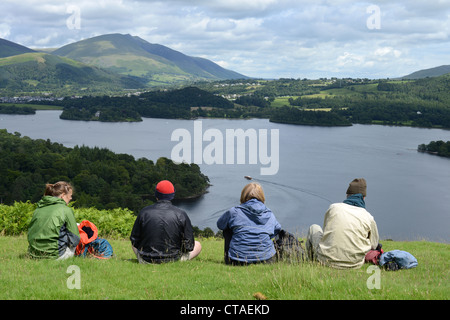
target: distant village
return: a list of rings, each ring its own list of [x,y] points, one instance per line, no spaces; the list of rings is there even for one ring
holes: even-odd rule
[[[60,101],[64,99],[64,98],[49,97],[33,96],[23,96],[19,97],[0,97],[0,103],[26,103],[38,101]]]

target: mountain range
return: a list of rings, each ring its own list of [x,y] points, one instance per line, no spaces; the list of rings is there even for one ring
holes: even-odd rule
[[[91,38],[67,45],[52,52],[52,54],[65,57],[112,71],[124,75],[129,75],[143,78],[150,81],[150,84],[158,84],[183,80],[209,80],[240,79],[248,77],[236,72],[225,69],[207,59],[189,56],[159,44],[152,44],[136,36],[117,34],[109,34]]]
[[[4,39],[0,39],[0,92],[20,91],[24,92],[43,91],[57,91],[61,93],[82,90],[89,92],[139,88],[205,80],[246,79],[247,76],[223,68],[211,61],[203,58],[191,57],[162,45],[150,43],[138,37],[119,34],[108,34],[87,39],[66,45],[57,49],[34,50]]]
[[[56,49],[38,49],[34,50],[13,42],[0,38],[0,95],[15,95],[19,93],[51,92],[59,96],[80,93],[86,94],[97,93],[111,93],[126,89],[138,89],[178,84],[185,84],[197,81],[210,81],[232,79],[248,79],[245,75],[226,69],[211,61],[203,58],[189,56],[160,44],[152,44],[136,36],[115,33],[98,36],[72,43]],[[418,71],[397,79],[417,79],[442,75],[450,72],[450,64]]]

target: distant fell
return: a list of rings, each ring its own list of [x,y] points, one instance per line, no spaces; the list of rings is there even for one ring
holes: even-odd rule
[[[93,66],[89,66],[81,62],[41,52],[30,52],[22,54],[0,58],[0,94],[10,95],[18,92],[22,93],[27,92],[55,92],[70,94],[84,90],[87,94],[97,92],[113,91],[134,88],[142,88],[143,84],[136,79],[112,73]]]
[[[169,84],[186,81],[207,80],[242,79],[249,77],[221,67],[210,60],[186,55],[180,52],[159,44],[152,44],[139,37],[126,34],[107,34],[75,42],[62,47],[52,52],[53,54],[66,57],[99,67],[124,75],[130,75],[145,79],[150,85]]]
[[[16,43],[3,39],[0,38],[0,58],[2,58],[21,54],[26,53],[33,52],[35,51],[31,49]]]
[[[425,69],[417,71],[405,76],[399,78],[402,79],[411,79],[409,80],[420,79],[430,77],[435,77],[450,73],[450,65],[444,65],[436,67],[427,69]]]

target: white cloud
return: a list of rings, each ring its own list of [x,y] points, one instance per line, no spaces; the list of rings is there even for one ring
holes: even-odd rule
[[[57,33],[52,33],[54,34],[50,34],[43,37],[35,40],[35,44],[39,47],[48,47],[52,42],[52,40],[58,36]]]
[[[10,32],[11,28],[8,24],[4,23],[0,23],[0,38],[8,38],[10,36]]]
[[[392,57],[399,58],[401,55],[401,51],[394,49],[391,47],[380,47],[375,50],[374,55],[380,57],[389,57],[394,56]]]
[[[344,54],[338,57],[337,60],[337,66],[342,67],[342,66],[346,66],[353,67],[361,65],[364,61],[363,57],[353,53],[345,52],[344,53]]]
[[[237,24],[230,19],[212,19],[208,21],[206,28],[207,31],[217,32],[224,31],[228,31],[235,28]]]

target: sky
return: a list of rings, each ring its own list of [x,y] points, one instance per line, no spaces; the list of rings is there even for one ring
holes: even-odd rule
[[[31,48],[53,48],[98,35],[113,33],[131,34],[152,43],[158,43],[188,55],[210,59],[223,67],[251,77],[272,79],[285,78],[305,78],[312,79],[338,77],[367,78],[371,79],[399,77],[423,69],[450,64],[450,0],[374,0],[370,1],[332,0],[163,0],[0,0],[0,37]]]

